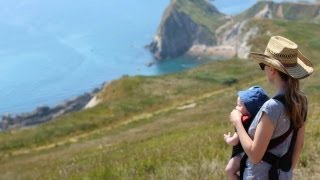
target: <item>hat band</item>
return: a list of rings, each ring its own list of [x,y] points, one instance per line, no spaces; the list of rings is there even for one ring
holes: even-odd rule
[[[283,66],[288,67],[292,67],[297,65],[297,59],[298,55],[297,53],[293,54],[284,54],[276,53],[268,48],[266,48],[265,55],[266,55],[273,58],[273,59],[277,59]]]

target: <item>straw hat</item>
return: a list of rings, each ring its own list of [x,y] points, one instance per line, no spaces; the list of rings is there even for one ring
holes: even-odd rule
[[[311,62],[298,50],[298,45],[290,40],[280,36],[274,36],[270,38],[270,39],[265,50],[264,54],[260,53],[251,52],[249,56],[258,62],[274,68],[296,79],[300,79],[308,77],[309,75],[313,73],[313,66]]]

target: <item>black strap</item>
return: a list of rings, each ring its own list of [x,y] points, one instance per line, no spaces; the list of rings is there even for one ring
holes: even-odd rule
[[[293,123],[290,123],[290,126],[288,130],[282,135],[276,138],[270,140],[269,144],[267,148],[267,150],[268,150],[272,149],[276,147],[286,140],[286,139],[292,132],[294,128],[293,125]]]
[[[240,179],[243,180],[243,174],[246,167],[246,162],[248,158],[247,154],[244,154],[244,155],[241,160],[240,163]]]
[[[272,149],[276,147],[286,140],[286,138],[290,135],[294,128],[293,123],[292,124],[290,120],[290,126],[289,128],[285,133],[278,137],[270,140],[269,145],[268,144],[267,150],[268,150]],[[286,103],[284,95],[280,94],[281,95],[278,95],[272,98],[275,99],[279,101],[285,106],[286,106]]]
[[[283,94],[279,94],[275,96],[271,99],[273,99],[277,100],[280,101],[285,107],[286,105],[285,96]]]
[[[294,148],[297,136],[298,130],[299,129],[294,129],[294,130],[290,145],[287,153],[280,157],[273,154],[267,151],[263,157],[262,160],[272,165],[268,173],[269,177],[269,180],[279,180],[279,170],[285,171],[286,172],[290,171],[290,170],[292,166],[292,160]]]

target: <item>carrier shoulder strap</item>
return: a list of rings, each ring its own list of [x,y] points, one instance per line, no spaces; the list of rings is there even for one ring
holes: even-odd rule
[[[294,148],[295,145],[298,132],[299,129],[297,127],[295,130],[294,128],[293,134],[289,148],[287,152],[287,153],[280,157],[275,155],[268,151],[265,153],[262,159],[264,161],[270,164],[271,166],[271,167],[268,173],[269,179],[270,180],[279,180],[279,169],[281,169],[283,171],[287,172],[291,169],[292,165],[292,160]]]
[[[278,137],[270,140],[269,144],[267,148],[267,150],[268,150],[272,149],[276,147],[286,140],[286,139],[292,132],[294,128],[293,123],[292,124],[290,120],[290,126],[289,128],[285,133]],[[272,98],[279,101],[285,106],[286,106],[286,103],[284,95],[280,94],[281,95],[278,95]]]

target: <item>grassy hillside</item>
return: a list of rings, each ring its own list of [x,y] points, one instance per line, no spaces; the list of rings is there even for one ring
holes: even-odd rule
[[[98,96],[104,101],[95,108],[67,115],[48,123],[31,128],[10,131],[0,134],[0,179],[225,179],[224,168],[230,156],[231,148],[224,143],[222,134],[233,130],[228,121],[229,112],[235,106],[236,92],[249,86],[258,84],[264,87],[270,95],[274,93],[256,64],[252,61],[234,59],[229,61],[218,61],[184,72],[162,76],[148,77],[139,76],[131,77],[124,77],[109,84]],[[309,78],[302,81],[302,88],[309,98],[309,114],[306,135],[305,146],[299,166],[295,171],[295,179],[315,179],[320,176],[318,148],[320,148],[320,126],[318,119],[320,115],[320,79],[319,75],[320,39],[320,27],[314,24],[279,21],[252,21],[252,25],[259,25],[261,35],[251,41],[255,51],[263,51],[270,34],[280,34],[294,40],[299,44],[301,49],[311,60],[315,67],[315,73]]]
[[[207,27],[212,34],[215,34],[215,30],[220,26],[224,24],[226,21],[223,14],[220,12],[213,6],[208,2],[205,0],[173,0],[173,5],[178,11],[183,12],[188,15],[189,15],[192,20],[198,24],[203,25],[201,26]]]
[[[270,1],[262,1],[258,2],[247,10],[241,13],[235,17],[237,20],[242,20],[252,18],[263,9],[267,5],[268,5],[270,10],[271,10],[272,17],[276,19],[280,19],[279,18],[288,20],[306,22],[320,23],[319,19],[319,15],[320,5],[318,4],[298,3],[286,2],[278,3]],[[282,13],[283,17],[278,17],[279,9],[282,9]]]

